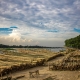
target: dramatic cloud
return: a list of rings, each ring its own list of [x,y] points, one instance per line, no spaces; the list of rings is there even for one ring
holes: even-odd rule
[[[34,45],[51,46],[63,46],[64,44],[65,39],[67,39],[73,37],[74,37],[80,34],[80,0],[0,0],[0,35],[0,43],[11,44],[15,44],[30,45]]]

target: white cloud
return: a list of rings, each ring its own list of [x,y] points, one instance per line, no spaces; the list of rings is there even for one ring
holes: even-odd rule
[[[75,2],[71,0],[72,1],[64,0],[59,1],[57,0],[45,0],[47,1],[41,0],[23,0],[25,1],[19,0],[13,0],[15,1],[9,0],[3,0],[1,1],[0,2],[0,28],[10,28],[12,26],[17,26],[18,28],[13,30],[12,33],[11,33],[7,35],[0,35],[0,42],[8,44],[6,43],[12,44],[11,42],[15,43],[16,44],[21,44],[25,45],[26,44],[33,45],[37,44],[42,45],[51,45],[51,46],[56,43],[56,46],[60,41],[62,45],[64,44],[64,40],[68,38],[74,37],[80,34],[73,31],[75,27],[78,29],[80,29],[80,14],[79,16],[80,10],[80,1],[78,0],[75,1]],[[53,31],[54,32],[49,32],[49,30]],[[48,42],[49,40],[49,44]],[[56,42],[57,40],[57,43]]]
[[[80,0],[76,0],[74,3],[74,5],[78,8],[76,9],[80,10]]]

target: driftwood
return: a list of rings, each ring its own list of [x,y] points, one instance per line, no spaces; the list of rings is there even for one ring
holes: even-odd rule
[[[30,70],[29,75],[31,78],[35,76],[32,74],[36,73],[34,74],[39,75],[39,70],[34,70],[36,71],[31,71]]]
[[[25,75],[20,75],[22,76],[18,76],[15,78],[11,80],[15,80],[25,77]]]
[[[58,79],[57,79],[57,75],[53,76],[50,76],[42,80],[60,80]]]
[[[12,77],[7,77],[9,78],[4,78],[0,80],[12,80]]]

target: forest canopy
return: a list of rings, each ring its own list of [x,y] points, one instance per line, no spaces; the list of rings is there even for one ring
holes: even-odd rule
[[[79,36],[65,40],[65,46],[67,47],[76,48],[80,49],[80,34]]]

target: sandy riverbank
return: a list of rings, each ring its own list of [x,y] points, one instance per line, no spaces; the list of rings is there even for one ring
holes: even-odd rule
[[[23,75],[25,76],[19,79],[16,80],[80,80],[80,70],[79,69],[74,71],[73,69],[73,71],[67,70],[63,71],[65,70],[59,70],[61,69],[55,70],[56,69],[50,70],[49,71],[49,66],[47,65],[45,67],[45,65],[41,66],[40,66],[32,68],[27,70],[19,71],[15,73],[12,73],[12,77],[14,78],[19,76],[23,76]],[[53,59],[52,60],[47,62],[48,65],[48,63],[54,63],[58,62],[59,63],[63,61],[63,60],[66,61],[63,59],[68,59],[72,61],[66,62],[71,64],[76,63],[74,62],[78,63],[75,61],[79,61],[80,59],[79,54],[80,56],[80,51],[78,50],[74,50],[76,51],[72,51],[68,52],[70,51],[65,52],[65,54],[65,55],[60,57],[58,56],[57,58]],[[39,75],[36,75],[34,72],[33,76],[35,77],[30,78],[29,72],[31,71],[31,72],[36,70],[39,70]],[[73,55],[71,55],[69,57],[69,53]],[[64,52],[60,52],[63,53],[64,53]],[[77,55],[77,59],[76,57]]]

